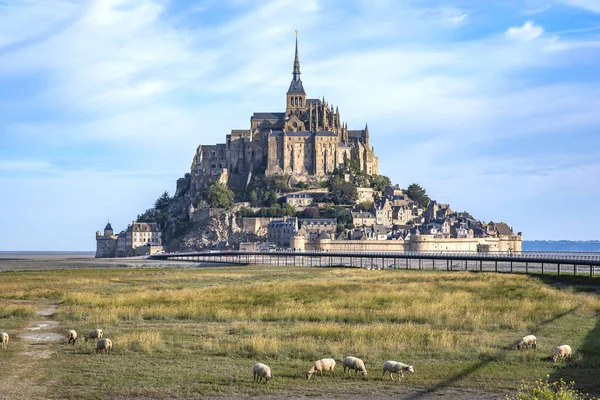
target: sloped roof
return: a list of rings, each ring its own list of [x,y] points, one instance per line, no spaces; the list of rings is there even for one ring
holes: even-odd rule
[[[285,114],[284,112],[255,112],[252,117],[252,119],[265,120],[263,119],[272,120],[278,120],[284,118]]]

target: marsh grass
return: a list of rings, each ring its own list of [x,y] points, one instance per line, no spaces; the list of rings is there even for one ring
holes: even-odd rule
[[[263,394],[306,394],[333,393],[343,385],[355,385],[355,393],[388,394],[403,390],[443,389],[449,386],[508,393],[524,377],[537,378],[562,368],[545,360],[559,342],[570,342],[576,349],[591,331],[600,312],[600,301],[595,294],[567,288],[557,289],[536,278],[520,275],[457,272],[389,271],[369,271],[345,269],[277,267],[224,267],[193,270],[80,270],[27,273],[25,279],[18,273],[5,274],[0,299],[59,299],[61,303],[55,317],[65,326],[86,330],[100,326],[115,343],[114,358],[88,357],[89,349],[74,356],[57,343],[57,358],[48,361],[44,381],[52,387],[53,396],[61,398],[92,397],[102,398],[110,393],[125,397],[195,397],[209,393],[248,396]],[[302,379],[313,360],[327,356],[340,360],[347,355],[355,355],[364,359],[371,374],[364,380],[336,377],[327,384],[307,383]],[[418,372],[409,376],[400,386],[373,386],[384,360],[393,359],[414,364]],[[271,364],[275,380],[264,388],[251,386],[251,366],[256,360]],[[78,372],[91,362],[106,369],[105,375],[90,382],[86,375],[51,368],[57,362],[70,365]],[[538,335],[538,350],[516,352],[516,339],[530,333]],[[600,368],[589,370],[586,359],[574,361],[584,381]],[[11,316],[0,316],[0,325]]]

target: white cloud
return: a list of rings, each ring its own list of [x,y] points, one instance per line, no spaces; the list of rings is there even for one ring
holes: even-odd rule
[[[535,39],[539,37],[544,33],[544,29],[540,26],[529,20],[525,22],[523,26],[519,27],[511,27],[506,31],[505,36],[510,39],[524,42],[529,41]]]
[[[70,143],[76,148],[103,147],[108,158],[104,169],[88,160],[70,175],[52,163],[52,154],[43,154],[40,161],[29,155],[22,160],[0,162],[0,172],[51,172],[52,180],[39,176],[28,183],[8,182],[5,189],[24,195],[35,187],[70,194],[69,207],[61,206],[58,197],[50,203],[69,216],[69,208],[88,219],[85,229],[92,232],[109,217],[122,227],[188,170],[196,145],[222,142],[231,128],[247,128],[252,111],[281,111],[292,68],[294,29],[300,29],[300,54],[304,85],[310,98],[323,96],[340,106],[341,116],[356,130],[368,122],[380,161],[381,171],[402,185],[421,181],[437,199],[486,219],[502,218],[518,226],[516,209],[529,207],[554,188],[569,190],[568,173],[560,174],[551,167],[557,164],[584,182],[586,175],[597,172],[598,165],[573,166],[541,150],[524,160],[505,151],[491,156],[486,148],[531,137],[547,138],[600,125],[600,92],[597,82],[531,83],[526,79],[531,74],[557,67],[571,68],[591,59],[585,52],[558,53],[584,47],[593,51],[594,40],[566,40],[548,35],[532,21],[488,37],[452,39],[452,32],[460,33],[465,24],[479,22],[464,11],[451,8],[411,8],[407,2],[375,2],[364,0],[353,4],[362,11],[353,13],[316,1],[273,0],[214,27],[202,23],[206,9],[201,11],[193,28],[182,28],[165,14],[166,1],[158,0],[109,0],[78,5],[74,12],[39,17],[53,27],[69,21],[48,35],[29,36],[0,28],[0,36],[19,44],[0,51],[0,82],[17,77],[42,76],[42,87],[31,96],[1,105],[11,119],[0,120],[0,131],[52,149]],[[32,116],[39,108],[54,118],[12,118],[10,110]],[[51,9],[51,1],[34,3]],[[527,234],[534,228],[517,226]],[[86,206],[90,192],[94,200]]]

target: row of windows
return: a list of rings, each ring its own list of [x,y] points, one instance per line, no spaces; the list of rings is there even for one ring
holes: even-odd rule
[[[303,105],[303,101],[302,97],[290,97],[290,105],[294,106],[301,106]]]

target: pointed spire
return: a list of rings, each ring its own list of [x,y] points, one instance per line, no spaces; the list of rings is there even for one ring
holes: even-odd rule
[[[300,65],[298,51],[298,30],[296,30],[296,32],[295,55],[293,71],[293,78],[295,81],[299,81],[301,72],[300,71]]]
[[[365,142],[367,146],[368,148],[369,146],[369,136],[368,123],[366,123],[365,128]]]
[[[298,51],[298,32],[296,29],[296,37],[295,54],[293,70],[293,78],[287,93],[294,93],[305,94],[305,93],[300,76],[301,74],[300,69],[300,65]]]

